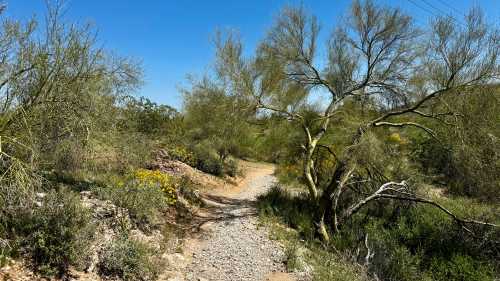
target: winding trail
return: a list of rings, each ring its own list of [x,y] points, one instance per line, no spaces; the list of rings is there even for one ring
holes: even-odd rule
[[[270,240],[266,229],[259,226],[254,202],[257,196],[265,192],[274,184],[275,180],[273,173],[274,167],[264,164],[250,163],[247,172],[245,179],[235,190],[220,190],[201,195],[208,207],[202,209],[198,214],[200,221],[200,238],[187,244],[188,249],[185,253],[189,261],[182,271],[184,280],[195,281],[287,281],[294,280],[291,275],[286,274],[284,265],[285,255],[282,246],[276,241]]]

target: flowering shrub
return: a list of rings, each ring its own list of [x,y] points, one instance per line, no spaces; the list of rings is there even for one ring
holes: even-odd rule
[[[176,160],[180,161],[189,165],[193,167],[195,167],[197,163],[196,157],[193,152],[189,151],[186,147],[182,146],[178,146],[168,149],[169,156]]]
[[[177,197],[176,192],[178,185],[177,181],[171,176],[167,174],[157,170],[154,171],[145,169],[139,169],[135,171],[133,177],[133,181],[141,187],[146,188],[160,188],[164,194],[168,205],[172,205],[177,201]]]
[[[390,134],[387,139],[389,143],[398,144],[402,145],[407,144],[407,140],[403,138],[402,138],[400,134],[395,132],[395,133]]]

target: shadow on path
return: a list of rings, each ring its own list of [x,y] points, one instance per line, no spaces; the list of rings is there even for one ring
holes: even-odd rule
[[[230,198],[230,197],[221,196],[206,194],[201,194],[200,196],[205,205],[194,216],[191,223],[190,230],[196,233],[200,232],[205,224],[221,222],[229,223],[233,220],[257,215],[257,211],[255,208],[256,203],[254,200]]]

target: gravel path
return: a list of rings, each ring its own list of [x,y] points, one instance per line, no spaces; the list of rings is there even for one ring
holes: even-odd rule
[[[268,234],[264,228],[259,228],[255,210],[253,204],[256,197],[270,188],[276,179],[270,173],[265,173],[250,180],[247,185],[239,194],[228,197],[206,195],[205,198],[211,206],[205,216],[208,222],[204,227],[207,231],[200,247],[194,251],[191,264],[185,268],[184,277],[190,281],[254,281],[273,280],[269,277],[272,272],[285,272],[283,250],[277,242],[269,239]]]

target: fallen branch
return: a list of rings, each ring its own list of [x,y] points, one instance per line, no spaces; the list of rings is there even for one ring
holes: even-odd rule
[[[466,231],[472,234],[474,233],[466,226],[472,224],[493,227],[500,227],[500,226],[495,224],[476,220],[464,219],[459,217],[437,202],[424,198],[418,196],[408,191],[408,187],[406,181],[400,182],[389,182],[382,185],[380,187],[377,191],[351,206],[343,213],[341,222],[344,221],[360,210],[363,206],[367,205],[371,201],[381,199],[381,198],[422,203],[431,205],[439,209],[452,218],[456,222],[462,226]]]

